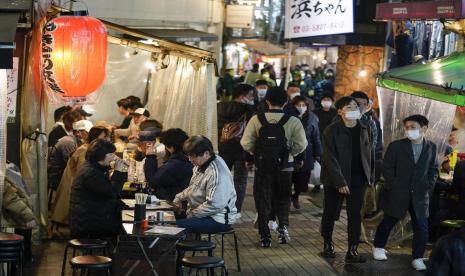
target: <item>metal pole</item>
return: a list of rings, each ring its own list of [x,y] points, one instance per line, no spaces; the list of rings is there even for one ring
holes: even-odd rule
[[[290,74],[291,60],[292,58],[293,42],[289,42],[288,45],[288,51],[287,62],[286,75],[284,79],[285,83],[284,87],[286,91],[287,90],[288,84],[291,78]]]

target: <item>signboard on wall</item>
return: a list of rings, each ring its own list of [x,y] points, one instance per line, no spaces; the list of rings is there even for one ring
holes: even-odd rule
[[[243,5],[256,5],[254,6],[259,7],[261,4],[261,0],[238,0],[238,4]]]
[[[251,28],[254,16],[254,6],[238,5],[228,5],[227,8],[226,23],[226,27],[235,28]]]
[[[13,61],[13,68],[11,69],[7,69],[7,111],[8,123],[14,123],[16,115],[16,104],[17,100],[18,82],[18,68],[19,58],[14,56]]]
[[[328,35],[354,32],[354,27],[353,0],[286,0],[285,15],[286,20],[285,31],[285,38],[288,39],[306,37]]]

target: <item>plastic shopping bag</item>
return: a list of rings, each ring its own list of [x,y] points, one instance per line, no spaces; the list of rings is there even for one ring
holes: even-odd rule
[[[310,183],[316,186],[321,185],[320,181],[321,167],[320,163],[317,161],[314,162],[314,167],[311,173],[310,179]]]

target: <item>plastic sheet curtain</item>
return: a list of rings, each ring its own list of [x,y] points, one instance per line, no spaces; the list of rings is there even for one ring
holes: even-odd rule
[[[6,144],[7,132],[6,134],[7,129],[6,125],[7,119],[7,109],[6,105],[7,93],[7,70],[0,70],[0,195],[3,195],[4,187],[4,181],[6,166],[5,168],[6,158]],[[4,196],[0,196],[0,207],[3,203],[2,201]]]
[[[214,88],[214,73],[212,64],[202,64],[198,67],[191,63],[191,60],[171,56],[168,68],[156,71],[152,78],[149,93],[149,100],[147,106],[152,115],[152,117],[162,122],[165,128],[181,128],[190,135],[203,135],[211,139],[216,149],[217,139],[216,94]]]
[[[378,98],[380,102],[381,116],[383,127],[385,149],[391,141],[405,137],[404,133],[402,120],[410,115],[421,114],[427,117],[430,122],[428,131],[426,135],[427,139],[433,141],[438,147],[438,153],[443,153],[452,128],[455,115],[456,106],[449,104],[404,93],[394,91],[389,89],[378,87]]]
[[[116,102],[120,99],[132,95],[139,97],[144,101],[146,91],[147,81],[149,70],[145,64],[150,61],[150,53],[148,52],[139,50],[137,51],[131,48],[113,44],[108,44],[108,51],[107,73],[105,81],[97,91],[94,103],[84,107],[94,115],[90,118],[93,122],[102,120],[111,123],[119,124],[124,118],[118,113]],[[49,103],[47,122],[47,134],[54,125],[53,115],[53,111],[62,105]]]

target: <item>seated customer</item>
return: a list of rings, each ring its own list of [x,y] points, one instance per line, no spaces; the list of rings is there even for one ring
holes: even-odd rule
[[[462,228],[461,230],[443,237],[436,243],[430,256],[428,269],[425,275],[430,276],[464,275],[465,275],[465,228]]]
[[[176,195],[188,187],[193,171],[193,167],[182,150],[184,143],[189,137],[183,130],[176,128],[162,132],[159,138],[161,143],[165,144],[166,155],[167,161],[159,168],[157,168],[157,159],[156,152],[151,148],[145,150],[146,158],[144,168],[146,178],[149,184],[154,190],[155,194],[159,199],[173,201]],[[140,139],[142,139],[143,135],[140,135]]]
[[[176,195],[173,204],[180,208],[183,201],[188,201],[187,219],[176,220],[178,227],[185,228],[187,233],[216,233],[230,230],[232,224],[234,224],[237,211],[235,206],[236,198],[236,194],[231,173],[226,164],[220,156],[214,155],[213,146],[210,140],[202,136],[193,136],[186,141],[183,148],[194,168],[193,175],[188,188]]]
[[[114,153],[116,149],[112,143],[101,139],[97,139],[90,144],[86,154],[86,161],[77,174],[72,185],[69,214],[69,218],[71,234],[72,238],[108,238],[116,236],[121,226],[121,217],[119,195],[123,185],[127,178],[127,167],[123,160],[119,159]],[[109,172],[111,161],[115,161],[114,171],[110,178]]]

